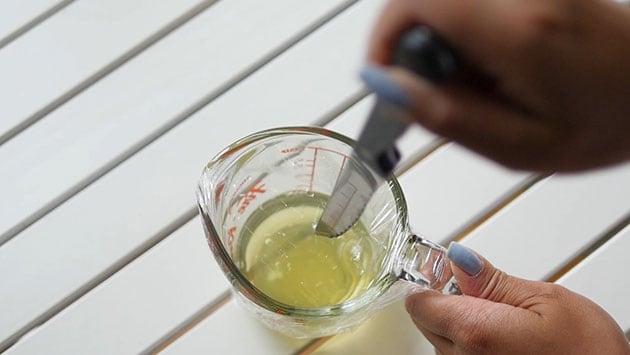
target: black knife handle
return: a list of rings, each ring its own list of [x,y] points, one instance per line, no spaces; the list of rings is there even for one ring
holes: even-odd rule
[[[426,26],[420,25],[409,30],[403,33],[394,49],[392,56],[392,64],[406,68],[436,84],[443,83],[452,77],[456,73],[458,64],[458,57],[455,51],[447,42]]]
[[[378,99],[359,137],[356,151],[360,158],[380,176],[385,177],[392,173],[401,156],[395,145],[395,141],[404,133],[411,122],[400,114],[401,108],[384,100]],[[393,52],[392,64],[406,68],[436,84],[444,83],[455,74],[457,69],[457,57],[454,50],[442,39],[426,26],[417,26],[405,32],[400,38]]]

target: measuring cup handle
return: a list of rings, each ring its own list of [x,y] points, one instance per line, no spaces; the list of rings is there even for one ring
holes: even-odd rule
[[[446,253],[446,249],[439,245],[417,235],[413,234],[409,238],[409,243],[403,263],[403,266],[399,276],[400,279],[425,288],[435,289],[446,294],[461,294],[461,291],[452,273],[450,263]]]

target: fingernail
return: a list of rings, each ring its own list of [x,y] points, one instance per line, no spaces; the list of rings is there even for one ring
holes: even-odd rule
[[[460,268],[470,276],[475,276],[481,271],[483,264],[479,257],[471,251],[471,250],[456,242],[452,242],[449,246],[447,253],[447,257]]]
[[[380,98],[402,107],[409,107],[411,102],[410,98],[404,90],[396,82],[392,80],[389,74],[381,68],[374,66],[367,66],[360,71],[360,77],[367,87],[372,91]]]

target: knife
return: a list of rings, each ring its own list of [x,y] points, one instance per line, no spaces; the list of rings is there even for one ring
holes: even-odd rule
[[[379,93],[377,87],[371,87],[377,93],[377,100],[369,115],[351,155],[344,165],[328,202],[315,228],[316,234],[333,238],[340,236],[353,226],[359,219],[371,197],[379,186],[393,171],[401,157],[394,143],[404,132],[410,123],[405,110],[394,98],[388,97],[387,89]],[[400,38],[392,54],[392,63],[410,70],[435,84],[443,83],[455,75],[458,60],[454,50],[442,39],[426,26],[419,26],[406,31]],[[366,84],[370,87],[370,77],[362,77]]]

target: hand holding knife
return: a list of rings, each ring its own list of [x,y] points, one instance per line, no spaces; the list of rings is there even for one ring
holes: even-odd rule
[[[369,200],[378,187],[393,171],[401,157],[394,143],[403,134],[410,122],[405,116],[404,106],[409,104],[399,101],[400,95],[396,95],[397,88],[372,85],[378,78],[378,73],[362,72],[362,79],[377,95],[377,100],[354,148],[352,156],[343,168],[334,190],[316,227],[317,234],[330,237],[338,237],[353,226],[357,222]],[[404,33],[401,37],[393,53],[393,64],[410,70],[435,84],[443,83],[455,74],[457,66],[457,58],[453,50],[431,30],[424,26],[418,26]],[[366,169],[372,170],[375,174],[368,173]]]

